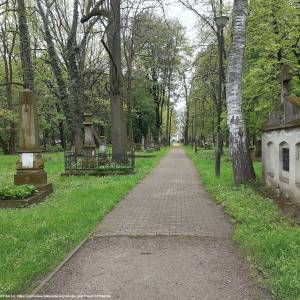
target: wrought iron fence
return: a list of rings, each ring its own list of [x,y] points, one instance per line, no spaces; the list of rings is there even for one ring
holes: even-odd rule
[[[135,168],[135,157],[134,153],[126,154],[101,154],[101,153],[93,155],[80,154],[71,152],[65,152],[64,156],[65,166],[65,171],[64,175],[98,175],[121,174],[126,174],[133,173]]]

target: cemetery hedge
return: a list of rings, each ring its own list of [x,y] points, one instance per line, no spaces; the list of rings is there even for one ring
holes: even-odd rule
[[[250,186],[235,186],[233,180],[231,163],[227,156],[223,157],[221,178],[214,177],[214,151],[202,150],[195,154],[190,146],[185,148],[188,155],[193,161],[201,176],[203,183],[216,201],[224,206],[225,211],[230,215],[235,225],[235,229],[233,237],[249,261],[252,263],[254,275],[261,274],[256,278],[265,278],[264,283],[268,285],[275,298],[281,300],[288,299],[295,300],[300,299],[300,228],[295,225],[293,221],[283,216],[277,206],[270,200],[262,197]],[[261,163],[255,163],[256,173],[261,175]]]
[[[87,176],[79,177],[61,177],[60,175],[63,171],[64,162],[62,153],[45,154],[45,163],[48,174],[49,180],[54,186],[54,192],[45,202],[23,209],[12,209],[0,210],[0,295],[30,292],[30,287],[35,287],[32,283],[44,276],[63,260],[66,255],[85,238],[100,220],[159,162],[160,158],[168,152],[168,148],[163,148],[152,158],[137,158],[136,163],[136,171],[135,175],[123,176],[91,177]],[[15,169],[16,156],[0,156],[0,181],[2,186],[12,182]]]

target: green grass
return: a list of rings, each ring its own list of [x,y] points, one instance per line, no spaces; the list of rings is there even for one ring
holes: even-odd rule
[[[300,228],[295,226],[292,221],[282,216],[277,206],[271,201],[262,197],[254,190],[250,187],[244,186],[236,187],[233,182],[231,164],[225,156],[222,163],[222,173],[221,178],[217,179],[214,175],[214,163],[212,151],[201,151],[195,155],[190,147],[185,147],[186,152],[193,161],[201,176],[204,184],[215,200],[223,205],[226,211],[232,218],[236,225],[234,235],[234,240],[237,241],[244,254],[266,278],[266,282],[275,298],[282,300],[286,299],[295,300],[300,300]],[[261,165],[256,162],[255,167],[258,175],[261,173]]]
[[[156,158],[136,159],[136,174],[127,176],[91,177],[61,177],[60,175],[63,171],[63,154],[59,153],[45,155],[45,163],[49,179],[54,185],[54,193],[47,201],[25,209],[14,209],[0,210],[0,294],[11,294],[23,292],[31,285],[32,281],[42,277],[64,259],[67,253],[80,243],[103,217],[157,164],[161,157],[167,153],[168,147],[155,154]],[[0,183],[4,185],[12,182],[15,169],[16,157],[0,155]]]

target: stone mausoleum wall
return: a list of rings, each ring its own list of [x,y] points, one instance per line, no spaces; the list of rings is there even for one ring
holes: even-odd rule
[[[262,138],[262,149],[263,157],[262,155],[264,177],[267,185],[271,185],[277,188],[279,187],[284,197],[289,198],[300,205],[300,127],[296,128],[291,128],[268,131],[264,131]],[[284,157],[286,158],[287,153],[289,153],[289,171],[285,171],[287,162],[284,167]]]

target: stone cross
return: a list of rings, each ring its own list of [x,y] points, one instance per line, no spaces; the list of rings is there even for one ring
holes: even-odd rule
[[[47,183],[47,175],[44,169],[44,163],[40,148],[39,139],[39,131],[36,96],[32,90],[24,90],[20,92],[19,99],[19,146],[18,151],[19,155],[16,167],[17,171],[14,177],[14,183],[17,185],[22,185],[26,184],[35,185],[40,190],[45,190],[52,191],[52,185]]]

